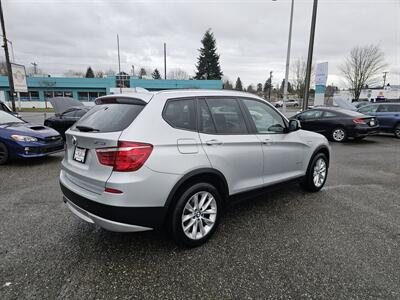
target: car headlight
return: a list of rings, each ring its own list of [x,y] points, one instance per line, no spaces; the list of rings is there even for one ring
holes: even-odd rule
[[[36,142],[38,139],[34,137],[29,136],[15,135],[11,135],[11,138],[16,141],[23,142]]]

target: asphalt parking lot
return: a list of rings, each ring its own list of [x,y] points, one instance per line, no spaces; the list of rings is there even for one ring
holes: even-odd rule
[[[306,194],[295,185],[233,206],[224,217],[217,232],[205,246],[191,250],[179,248],[162,233],[152,232],[125,234],[108,232],[85,223],[70,213],[61,200],[58,177],[61,154],[28,162],[18,161],[0,168],[0,299],[45,299],[68,298],[80,299],[175,298],[309,298],[364,299],[371,298],[400,299],[400,141],[388,136],[377,136],[358,142],[332,145],[332,158],[326,187],[320,193]]]

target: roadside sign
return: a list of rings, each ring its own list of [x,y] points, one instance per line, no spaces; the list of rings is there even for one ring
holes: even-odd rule
[[[14,84],[14,88],[15,92],[28,92],[27,82],[26,77],[25,66],[17,64],[11,63],[12,75]]]
[[[324,99],[325,95],[326,85],[328,74],[328,62],[323,62],[325,63],[321,63],[317,64],[316,68],[315,79],[315,89],[314,106],[319,106],[324,105]]]

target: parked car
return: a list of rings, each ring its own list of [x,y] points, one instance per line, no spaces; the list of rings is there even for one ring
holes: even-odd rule
[[[53,129],[39,125],[39,126],[28,123],[10,114],[0,110],[0,166],[15,158],[26,158],[46,156],[63,150],[64,144],[60,135]]]
[[[297,100],[289,99],[286,102],[286,107],[297,107],[299,106],[299,102]],[[282,107],[283,105],[283,100],[280,100],[274,103],[274,104],[276,108]]]
[[[52,128],[58,131],[65,140],[65,131],[69,128],[87,112],[90,108],[85,106],[79,101],[75,99],[66,97],[57,97],[49,100],[53,107],[55,111],[55,115],[48,118],[44,121],[44,125]]]
[[[361,139],[369,135],[376,134],[379,132],[379,127],[378,122],[375,117],[366,115],[356,112],[339,108],[329,107],[324,108],[320,107],[314,109],[308,110],[295,115],[290,119],[295,119],[299,120],[303,129],[321,133],[333,141],[338,142],[343,142],[349,138]]]
[[[398,138],[400,138],[400,103],[375,103],[359,108],[358,112],[376,117],[378,119],[381,131],[386,132],[393,133]]]
[[[21,117],[19,113],[15,112],[12,111],[10,107],[7,106],[7,104],[1,101],[0,102],[0,111],[3,111],[11,114],[15,116],[16,117],[20,118]]]
[[[215,231],[224,208],[232,200],[289,180],[297,181],[307,190],[315,192],[323,187],[327,178],[330,154],[329,144],[326,138],[318,134],[301,130],[297,120],[289,121],[271,105],[264,100],[252,94],[230,91],[181,90],[106,96],[97,99],[95,106],[66,132],[66,153],[62,163],[60,181],[65,203],[74,214],[86,221],[113,231],[142,231],[167,227],[177,243],[192,247],[204,243]]]

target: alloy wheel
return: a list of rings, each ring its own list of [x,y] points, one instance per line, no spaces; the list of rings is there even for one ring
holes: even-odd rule
[[[314,184],[317,188],[321,187],[324,183],[326,176],[327,171],[326,164],[325,160],[323,158],[319,158],[316,162],[314,166],[313,173],[313,180]]]
[[[396,127],[396,128],[394,133],[397,138],[400,138],[400,126]]]
[[[202,238],[206,236],[214,226],[216,222],[217,218],[217,203],[214,197],[210,192],[204,191],[200,191],[191,196],[187,202],[183,210],[181,220],[183,231],[187,237],[193,240],[197,240]]]
[[[343,141],[345,137],[345,133],[343,129],[339,128],[333,131],[332,136],[335,141],[339,142]]]

